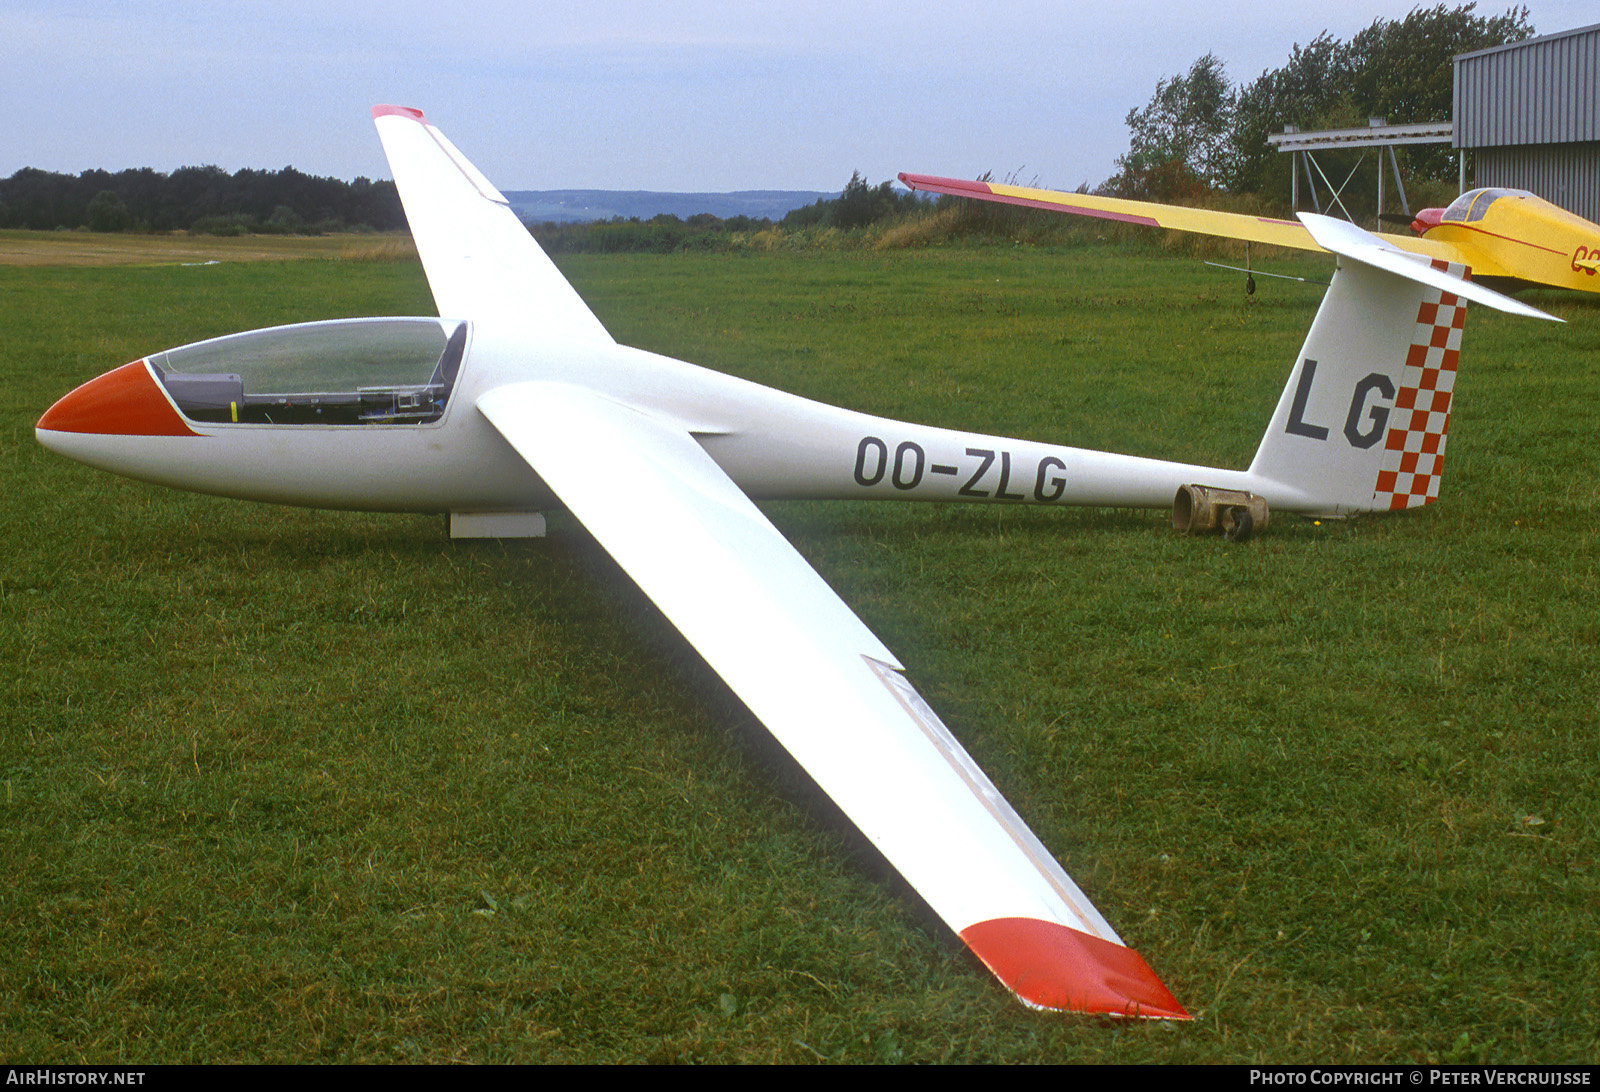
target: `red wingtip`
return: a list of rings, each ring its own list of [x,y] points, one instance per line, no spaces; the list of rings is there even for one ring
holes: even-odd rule
[[[1186,1020],[1190,1017],[1136,951],[1054,922],[1031,918],[998,918],[977,923],[960,932],[963,940],[1004,983],[1025,1002],[1044,1008],[1132,1017]]]
[[[955,195],[970,195],[984,197],[993,196],[993,190],[989,183],[902,172],[898,176],[901,182],[914,190],[927,190]]]
[[[426,119],[422,111],[414,108],[395,105],[374,105],[371,112],[374,119],[386,116],[397,116],[426,124]]]
[[[183,436],[199,435],[185,424],[141,360],[110,371],[71,391],[49,408],[36,424],[38,429],[51,431],[118,435]]]

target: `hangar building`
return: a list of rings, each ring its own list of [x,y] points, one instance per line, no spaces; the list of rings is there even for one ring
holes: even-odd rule
[[[1600,24],[1455,56],[1453,146],[1475,152],[1475,186],[1525,189],[1592,221],[1600,222]]]

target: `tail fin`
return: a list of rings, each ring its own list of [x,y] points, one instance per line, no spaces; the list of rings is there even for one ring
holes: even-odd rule
[[[1338,267],[1251,466],[1251,475],[1277,482],[1294,498],[1287,506],[1312,514],[1338,515],[1407,508],[1433,502],[1438,494],[1467,299],[1528,316],[1551,317],[1467,280],[1466,266],[1424,260],[1400,251],[1348,223],[1301,214],[1319,244],[1339,255]]]

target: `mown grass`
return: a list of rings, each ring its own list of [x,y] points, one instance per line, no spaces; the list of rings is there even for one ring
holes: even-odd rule
[[[415,248],[408,236],[373,234],[335,234],[319,236],[259,235],[225,237],[177,232],[163,234],[101,233],[82,231],[44,231],[0,230],[0,265],[31,267],[44,266],[102,266],[127,264],[229,262],[316,258],[371,261],[415,259]]]
[[[449,542],[441,518],[293,511],[197,497],[121,481],[51,456],[32,440],[32,421],[71,385],[151,350],[241,328],[354,313],[429,313],[428,288],[414,264],[310,261],[183,267],[1,269],[0,791],[7,884],[0,888],[0,1057],[7,1061],[1591,1061],[1600,1045],[1600,801],[1596,413],[1600,307],[1549,292],[1533,299],[1573,320],[1561,328],[1475,311],[1469,320],[1442,502],[1421,513],[1337,523],[1286,520],[1244,547],[1173,537],[1160,513],[792,503],[769,507],[780,526],[909,666],[912,679],[1093,899],[1197,1017],[1190,1025],[1122,1024],[1024,1011],[973,962],[570,519],[540,542]],[[1247,299],[1235,280],[1152,249],[1079,247],[566,259],[567,270],[619,339],[872,412],[1166,457],[1240,465],[1248,460],[1318,300],[1318,291],[1274,282]]]

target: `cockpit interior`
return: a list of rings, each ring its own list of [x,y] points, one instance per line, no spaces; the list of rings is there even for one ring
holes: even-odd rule
[[[463,358],[469,332],[468,323],[436,318],[380,318],[327,321],[270,328],[200,342],[150,356],[149,364],[181,412],[192,421],[223,424],[312,425],[415,425],[437,421],[444,413]]]

